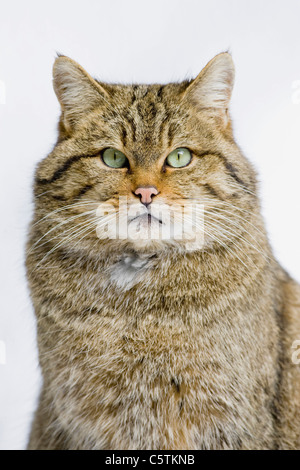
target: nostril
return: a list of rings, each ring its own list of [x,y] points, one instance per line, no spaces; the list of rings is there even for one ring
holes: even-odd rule
[[[140,197],[141,203],[145,205],[147,207],[152,202],[152,198],[158,194],[158,191],[156,187],[152,186],[147,186],[143,187],[138,187],[134,192],[134,194]]]

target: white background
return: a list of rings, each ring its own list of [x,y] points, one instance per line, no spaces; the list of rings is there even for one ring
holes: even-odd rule
[[[6,364],[0,364],[0,449],[19,449],[25,447],[30,422],[39,384],[35,338],[35,322],[26,287],[24,272],[24,242],[31,211],[31,182],[35,164],[49,152],[56,139],[56,124],[60,109],[51,85],[52,65],[57,51],[73,58],[98,79],[116,82],[167,82],[195,76],[216,53],[229,49],[236,64],[236,81],[231,108],[236,138],[244,152],[257,168],[261,183],[261,197],[268,230],[276,255],[285,268],[300,281],[300,224],[299,220],[300,116],[300,0],[153,0],[149,1],[137,0],[25,0],[0,0],[0,81],[0,100],[4,102],[3,81],[6,89],[6,104],[0,104],[1,206],[1,235],[0,250],[1,270],[0,363],[2,340],[6,346]]]

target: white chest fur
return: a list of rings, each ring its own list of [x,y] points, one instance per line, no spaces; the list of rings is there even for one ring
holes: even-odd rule
[[[124,290],[128,290],[142,279],[150,266],[150,260],[148,255],[136,254],[126,254],[120,261],[113,266],[110,272],[110,277],[111,281],[117,285],[120,289]]]

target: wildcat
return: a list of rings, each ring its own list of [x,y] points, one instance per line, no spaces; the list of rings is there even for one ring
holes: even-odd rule
[[[260,211],[255,171],[235,143],[228,108],[234,80],[234,66],[229,53],[221,53],[211,60],[194,80],[164,85],[123,85],[102,83],[94,79],[79,65],[68,57],[59,56],[54,63],[54,88],[61,106],[58,140],[53,150],[37,167],[34,186],[35,210],[27,245],[27,275],[37,319],[39,357],[43,378],[43,385],[29,440],[30,449],[300,449],[300,368],[292,358],[295,341],[300,339],[300,288],[279,265],[272,254]],[[111,223],[118,220],[122,230],[131,226],[131,234],[120,236]],[[171,226],[170,236],[159,236],[161,228]],[[183,221],[187,222],[182,237],[175,236]],[[195,217],[193,209],[196,205],[203,209]]]

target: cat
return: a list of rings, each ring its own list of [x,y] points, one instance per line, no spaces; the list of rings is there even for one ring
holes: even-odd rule
[[[34,185],[35,210],[28,237],[26,260],[28,282],[37,319],[37,336],[43,384],[29,439],[28,449],[147,449],[155,450],[236,449],[300,449],[300,367],[292,356],[300,336],[300,287],[278,264],[270,247],[260,209],[256,173],[235,142],[228,109],[234,81],[234,65],[230,54],[226,52],[215,56],[195,79],[163,85],[127,85],[102,83],[94,79],[76,62],[65,56],[56,57],[53,72],[54,89],[61,106],[57,143],[49,155],[37,166]]]

